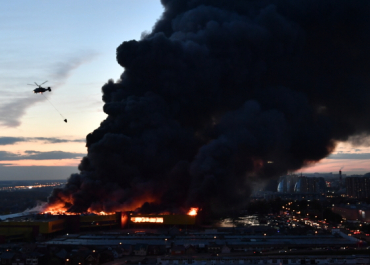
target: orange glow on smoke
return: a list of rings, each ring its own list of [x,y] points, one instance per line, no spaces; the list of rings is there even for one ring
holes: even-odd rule
[[[138,223],[163,223],[163,217],[131,217],[131,222]]]
[[[110,198],[108,199],[110,200],[101,201],[92,203],[90,207],[87,211],[90,212],[97,212],[106,211],[113,212],[111,211],[118,212],[134,211],[141,207],[145,203],[152,203],[157,202],[157,197],[148,192],[146,193],[138,193],[139,194],[135,194],[135,197],[131,199],[120,205],[115,206],[114,208],[108,208],[110,209],[106,209],[107,201],[115,201],[120,199],[120,194],[118,193],[112,193]],[[74,204],[73,201],[72,204]]]
[[[193,208],[190,208],[189,212],[186,214],[192,216],[196,216],[199,208],[191,207]]]
[[[42,214],[59,215],[63,215],[61,214],[68,215],[76,215],[75,213],[71,213],[67,212],[68,209],[66,208],[64,203],[55,203],[52,205],[47,205],[47,207],[40,213]]]
[[[255,158],[253,159],[254,171],[256,171],[261,170],[264,166],[264,161],[261,159]]]

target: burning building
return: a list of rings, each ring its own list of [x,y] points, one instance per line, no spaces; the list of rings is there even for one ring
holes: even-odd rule
[[[138,224],[154,224],[173,225],[194,225],[195,223],[195,216],[183,215],[130,215],[129,220],[131,223]]]
[[[47,238],[59,233],[78,233],[82,231],[91,231],[109,228],[126,228],[136,226],[159,226],[163,227],[176,225],[177,226],[187,226],[196,224],[196,217],[198,209],[194,208],[184,215],[174,214],[141,214],[133,212],[99,213],[80,213],[58,212],[48,212],[27,214],[23,213],[16,214],[1,217],[5,218],[0,223],[0,243],[5,242],[27,240],[33,239],[40,237]]]
[[[152,224],[175,225],[195,225],[198,208],[191,208],[187,214],[180,215],[178,214],[174,215],[168,214],[153,215],[152,213],[151,215],[139,214],[131,213],[127,215],[128,221],[133,224]]]
[[[79,165],[79,173],[71,175],[65,187],[54,191],[49,199],[49,206],[73,212],[104,211],[108,212],[134,210],[143,214],[167,212],[183,214],[191,207],[199,207],[206,211],[220,214],[243,207],[253,187],[253,183],[284,175],[321,160],[333,151],[338,141],[354,140],[359,141],[370,131],[369,79],[370,59],[369,49],[370,7],[365,0],[347,0],[269,0],[263,1],[241,0],[162,0],[164,12],[151,31],[139,40],[124,41],[117,49],[117,62],[125,69],[117,82],[110,80],[102,88],[103,110],[108,116],[97,129],[86,136],[88,152]]]

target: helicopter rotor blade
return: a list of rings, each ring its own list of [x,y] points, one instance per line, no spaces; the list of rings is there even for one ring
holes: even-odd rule
[[[47,79],[46,81],[39,85],[42,85],[46,83],[47,81],[48,83]]]
[[[35,82],[33,82],[37,85],[35,86],[41,86],[39,85]]]
[[[29,85],[34,86],[34,84],[26,84]]]

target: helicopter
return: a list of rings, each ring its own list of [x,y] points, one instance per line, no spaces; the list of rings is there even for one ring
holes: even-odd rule
[[[34,89],[33,92],[35,93],[39,93],[43,94],[42,93],[47,91],[51,92],[51,88],[50,87],[46,88],[42,87],[41,85],[45,84],[45,83],[49,81],[46,81],[41,84],[40,85],[35,82],[34,82],[37,87],[38,85],[38,88]],[[30,85],[35,86],[32,84],[27,84]]]
[[[40,84],[40,85],[35,82],[34,83],[34,84],[39,87],[33,90],[33,91],[35,94],[40,93],[42,96],[43,92],[49,91],[50,92],[51,92],[51,88],[50,87],[46,88],[45,88],[41,86],[47,82],[49,81],[46,81]],[[59,111],[51,102],[45,95],[44,96],[55,109],[60,115],[64,120],[63,120],[66,124],[67,122],[67,120]],[[27,84],[30,85],[35,86],[32,84]]]

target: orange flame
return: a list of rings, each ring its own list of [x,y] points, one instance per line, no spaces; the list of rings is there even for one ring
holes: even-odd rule
[[[187,214],[188,215],[192,216],[196,216],[199,209],[200,208],[193,207],[191,208],[190,209]]]
[[[44,211],[46,212],[42,212],[41,214],[58,215],[76,215],[87,214],[104,215],[111,215],[116,213],[111,213],[100,211],[102,212],[96,212],[90,211],[82,213],[76,213],[64,211]]]
[[[83,213],[81,213],[67,212],[67,208],[66,208],[60,204],[54,204],[53,206],[49,206],[40,214],[59,215],[76,215],[87,214],[106,215],[110,215],[115,214],[115,213],[100,211],[91,211],[89,208],[87,212]]]
[[[163,222],[163,217],[131,217],[131,221],[137,223],[163,223],[164,221]]]
[[[155,202],[156,198],[149,193],[144,193],[136,196],[135,200],[125,203],[107,211],[106,211],[105,207],[104,202],[96,202],[91,205],[85,212],[81,213],[74,213],[68,212],[68,207],[66,207],[66,204],[73,204],[73,199],[67,196],[63,197],[61,201],[46,205],[42,210],[42,214],[57,215],[76,215],[87,214],[106,215],[110,215],[115,214],[115,212],[133,211],[134,210],[141,207],[145,202]]]

